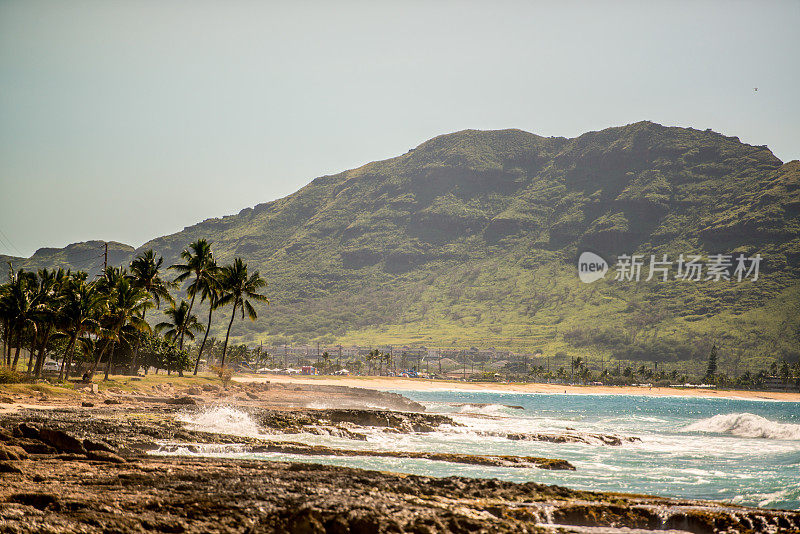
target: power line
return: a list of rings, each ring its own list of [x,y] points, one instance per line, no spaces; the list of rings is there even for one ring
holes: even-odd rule
[[[11,252],[11,248],[10,245],[5,242],[1,236],[0,239],[0,245],[1,245],[6,249],[7,249],[9,253]]]
[[[0,236],[0,244],[7,250],[9,255],[13,254],[11,245],[7,242]]]
[[[71,260],[80,259],[80,260],[93,259],[99,257],[103,257],[104,253],[102,252],[98,255],[96,250],[86,250],[72,253],[67,253],[67,257]],[[86,256],[89,254],[94,254],[94,256]]]
[[[5,241],[16,251],[19,256],[24,256],[3,231],[4,230],[0,229],[0,233],[4,238],[5,236]]]

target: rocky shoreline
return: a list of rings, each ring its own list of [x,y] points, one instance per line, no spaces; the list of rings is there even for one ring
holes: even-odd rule
[[[490,479],[434,478],[310,464],[213,458],[149,456],[133,448],[113,448],[125,431],[114,436],[96,435],[84,428],[63,429],[3,420],[3,459],[0,463],[0,532],[269,532],[310,533],[459,532],[628,532],[632,529],[707,532],[796,532],[800,527],[800,512],[757,509],[704,502],[579,491],[533,483],[518,484]],[[38,453],[27,453],[38,443]],[[92,438],[78,436],[88,432]]]
[[[0,413],[0,532],[235,532],[348,533],[416,532],[628,532],[638,530],[676,530],[694,532],[800,532],[800,512],[758,509],[708,502],[580,491],[531,483],[518,484],[490,479],[435,478],[302,463],[152,454],[155,450],[168,454],[181,448],[201,452],[203,447],[232,447],[251,452],[275,452],[313,456],[386,456],[504,467],[575,468],[563,460],[531,457],[493,456],[335,448],[306,444],[290,435],[302,433],[329,433],[357,441],[367,432],[427,432],[459,424],[448,416],[424,413],[400,395],[331,390],[326,399],[338,397],[347,408],[313,407],[296,401],[311,392],[259,384],[223,390],[201,387],[196,391],[163,388],[146,394],[126,392],[89,393],[57,406],[21,407]],[[222,434],[194,428],[181,420],[204,404],[223,399],[248,412],[266,432],[262,436]],[[564,441],[591,439],[599,446],[618,445],[627,438],[565,434]],[[509,439],[563,439],[551,435],[505,435]],[[371,408],[362,407],[366,398]]]

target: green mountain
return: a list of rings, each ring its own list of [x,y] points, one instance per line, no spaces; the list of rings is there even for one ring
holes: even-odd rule
[[[61,268],[87,271],[92,275],[98,274],[102,269],[105,259],[105,248],[106,242],[97,240],[71,244],[63,248],[40,248],[29,258],[24,258],[0,255],[0,262],[4,267],[10,262],[15,269],[36,270],[43,268]],[[116,242],[108,242],[107,259],[109,265],[120,265],[130,262],[134,252],[134,247]],[[0,281],[7,280],[7,269],[2,269],[0,276]]]
[[[241,342],[279,338],[349,342],[491,347],[625,359],[694,362],[705,359],[711,343],[718,344],[723,362],[800,357],[800,162],[783,163],[764,146],[751,146],[717,133],[642,122],[568,138],[542,137],[519,130],[483,131],[468,130],[436,137],[401,156],[315,180],[292,195],[218,219],[210,219],[146,243],[172,263],[191,240],[208,238],[222,262],[240,255],[269,279],[272,304],[256,323],[238,322],[233,332]],[[726,254],[763,257],[758,280],[735,281],[614,281],[614,261],[621,253],[663,256]],[[584,249],[599,253],[613,265],[604,279],[589,285],[578,281],[576,259]],[[47,254],[68,265],[68,248]]]

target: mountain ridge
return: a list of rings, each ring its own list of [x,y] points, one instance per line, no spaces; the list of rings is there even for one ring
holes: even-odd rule
[[[291,195],[241,210],[238,214],[208,219],[143,244],[137,251],[153,248],[171,264],[190,241],[208,237],[222,262],[241,255],[271,281],[273,306],[256,325],[244,325],[235,332],[241,341],[270,338],[355,340],[359,339],[434,344],[459,343],[570,351],[598,351],[616,357],[639,358],[646,350],[661,352],[668,359],[695,359],[703,353],[710,328],[721,346],[747,346],[748,356],[766,358],[765,346],[795,358],[788,335],[795,322],[781,318],[785,331],[778,332],[768,319],[742,319],[743,315],[761,316],[777,298],[796,302],[800,240],[800,161],[783,163],[764,146],[751,145],[709,130],[661,126],[648,120],[571,137],[544,137],[520,130],[465,130],[437,136],[399,156],[317,178]],[[765,258],[762,285],[713,287],[706,284],[621,287],[605,281],[591,287],[578,283],[573,261],[586,248],[612,259],[623,253],[762,253]],[[645,346],[628,322],[648,306],[661,318],[638,329],[653,339]],[[735,335],[728,330],[742,321],[756,321]],[[629,331],[623,340],[602,341],[615,331]],[[669,331],[678,331],[675,351],[669,347]],[[616,314],[606,327],[598,322],[608,313]],[[595,302],[598,292],[615,304]]]

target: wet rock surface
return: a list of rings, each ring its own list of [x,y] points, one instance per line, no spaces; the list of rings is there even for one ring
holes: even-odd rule
[[[74,454],[97,460],[116,462],[124,461],[119,452],[133,455],[157,449],[170,453],[184,448],[192,452],[202,452],[200,444],[235,445],[239,451],[257,453],[278,453],[317,456],[356,456],[410,458],[485,466],[525,468],[531,467],[554,470],[575,470],[574,466],[564,460],[529,456],[475,455],[448,453],[346,449],[307,444],[297,441],[271,440],[266,438],[229,435],[189,429],[174,417],[186,413],[164,406],[160,411],[112,410],[87,412],[67,409],[45,412],[34,410],[6,416],[1,423],[10,430],[4,433],[11,440],[2,445],[7,451],[5,458],[0,448],[0,459],[17,459],[18,453],[55,454]],[[310,429],[335,428],[319,426],[324,423],[351,424],[356,420],[364,425],[392,429],[399,432],[427,432],[438,425],[453,423],[445,416],[437,415],[366,410],[302,410],[289,412],[251,409],[258,419],[270,421],[284,431],[287,425],[293,431],[306,432]]]
[[[0,474],[0,530],[7,532],[285,532],[293,533],[484,532],[598,532],[586,527],[606,527],[603,532],[632,529],[675,529],[699,533],[725,531],[788,532],[800,529],[800,513],[728,507],[699,502],[678,502],[665,499],[583,492],[532,483],[518,484],[493,480],[408,476],[329,466],[246,460],[148,457],[129,458],[126,463],[109,463],[80,458],[67,460],[49,457],[14,461],[19,473]]]
[[[521,441],[540,441],[554,443],[582,443],[592,445],[597,445],[620,446],[626,443],[633,443],[642,441],[639,437],[619,436],[611,434],[566,432],[557,434],[555,433],[523,433],[481,432],[482,435],[497,437],[503,437],[510,440]]]
[[[279,411],[272,410],[264,412],[259,416],[259,421],[264,427],[277,431],[287,433],[295,433],[306,431],[310,426],[323,427],[343,428],[349,430],[356,427],[375,427],[404,433],[417,432],[432,432],[442,425],[455,426],[461,426],[449,417],[443,415],[419,413],[407,413],[385,410],[357,409],[307,409],[305,410]]]
[[[288,532],[292,533],[485,532],[632,532],[629,529],[704,532],[800,532],[800,512],[765,510],[706,502],[578,491],[532,483],[519,484],[491,479],[435,478],[308,464],[266,461],[147,455],[148,451],[167,443],[192,447],[201,444],[230,444],[256,451],[330,455],[366,454],[298,443],[223,435],[188,429],[175,416],[197,408],[181,405],[164,405],[135,409],[116,406],[22,411],[0,415],[0,490],[0,532]],[[259,421],[293,412],[303,422],[381,427],[398,431],[415,431],[413,424],[450,425],[447,416],[387,413],[379,410],[327,410],[268,413],[264,410],[253,412]],[[506,467],[525,466],[562,461],[532,458],[382,451],[367,451],[371,454]]]

